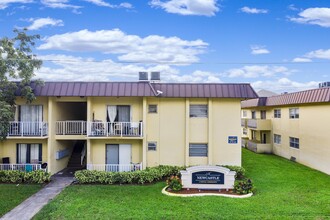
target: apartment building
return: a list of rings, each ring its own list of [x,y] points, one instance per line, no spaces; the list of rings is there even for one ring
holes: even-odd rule
[[[0,156],[5,164],[0,165],[0,169],[39,169],[41,164],[47,163],[47,169],[53,174],[73,164],[86,165],[87,169],[113,171],[131,171],[159,165],[214,165],[218,164],[241,165],[240,121],[241,101],[246,99],[257,98],[256,94],[249,84],[214,84],[164,83],[145,81],[136,82],[46,82],[43,87],[32,85],[37,98],[32,104],[26,104],[24,99],[17,97],[16,117],[10,124],[10,128],[7,140],[0,143]]]
[[[321,88],[269,97],[260,97],[260,98],[242,101],[242,118],[241,123],[243,131],[242,141],[242,145],[258,153],[272,153],[298,162],[328,174],[330,174],[330,137],[328,129],[330,122],[330,87],[325,87],[319,86]]]

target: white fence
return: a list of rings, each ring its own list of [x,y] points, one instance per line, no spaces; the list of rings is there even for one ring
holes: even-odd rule
[[[142,161],[141,163],[133,164],[134,163],[130,164],[87,164],[87,169],[90,170],[104,171],[111,172],[129,172],[133,171],[142,170]]]
[[[133,136],[142,137],[143,135],[143,123],[141,122],[116,122],[112,123],[108,122],[88,122],[87,125],[87,135],[90,136],[117,136],[121,137],[126,136]]]
[[[41,169],[41,164],[0,164],[0,170],[17,170],[24,171],[28,172],[37,170],[41,170],[42,168]]]
[[[87,122],[85,121],[57,121],[56,124],[56,135],[86,135],[87,131]]]
[[[10,122],[8,136],[47,136],[48,134],[48,123],[46,122],[23,122],[13,121],[15,122]]]

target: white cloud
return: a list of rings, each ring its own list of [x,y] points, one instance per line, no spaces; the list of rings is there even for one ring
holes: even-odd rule
[[[219,74],[215,73],[197,70],[190,74],[180,74],[179,70],[168,65],[141,65],[117,63],[110,59],[98,61],[92,58],[86,58],[57,54],[41,56],[37,58],[44,60],[44,65],[36,73],[36,78],[40,78],[46,81],[124,81],[138,81],[138,71],[145,71],[149,72],[153,71],[157,71],[161,72],[161,81],[166,82],[201,82],[210,83],[221,82]]]
[[[246,6],[244,8],[243,6],[240,10],[245,13],[252,14],[264,14],[268,13],[268,10],[264,9],[251,8]]]
[[[298,58],[295,58],[291,61],[294,62],[301,63],[312,62],[312,60],[308,58],[300,57],[296,57]]]
[[[103,30],[92,32],[87,30],[83,30],[76,32],[67,33],[59,35],[54,35],[43,40],[47,43],[40,45],[38,49],[45,50],[51,49],[71,51],[77,51],[81,52],[94,51],[111,54],[121,54],[118,58],[120,61],[129,62],[169,63],[180,65],[185,65],[199,61],[198,55],[203,53],[208,44],[200,40],[188,41],[175,37],[167,37],[156,35],[150,35],[144,38],[142,38],[136,35],[129,35],[118,29],[111,30]]]
[[[253,82],[251,83],[252,87],[256,90],[264,89],[279,93],[288,92],[293,92],[305,90],[309,89],[318,88],[318,83],[320,82],[313,81],[302,83],[304,82],[299,82],[293,81],[287,78],[280,78],[280,79],[273,81],[259,81]]]
[[[166,12],[171,13],[183,15],[195,15],[210,16],[214,16],[217,11],[218,13],[219,9],[217,5],[217,0],[170,0],[163,2],[165,1],[157,0],[152,0],[148,3],[153,7],[159,7],[165,10]]]
[[[41,18],[35,19],[36,18],[31,18],[27,21],[32,22],[32,24],[26,28],[29,30],[38,30],[43,27],[48,26],[63,26],[63,22],[62,20],[58,20],[48,17],[46,18]]]
[[[264,47],[266,46],[256,45],[252,45],[250,46],[251,50],[251,54],[256,55],[265,54],[269,54],[270,52],[269,50]]]
[[[306,54],[305,56],[308,58],[312,58],[325,59],[329,59],[330,61],[330,49],[327,50],[321,49],[313,51],[312,51]]]
[[[288,75],[295,71],[294,70],[290,70],[287,68],[283,66],[278,66],[258,65],[253,65],[249,66],[245,66],[241,68],[237,68],[228,70],[229,71],[224,72],[224,75],[231,78],[238,77],[249,78],[268,77],[269,77],[273,76],[277,74],[281,74]]]
[[[81,6],[69,4],[69,0],[41,0],[41,2],[44,6],[52,8],[67,9],[72,9],[74,13],[81,13],[77,10],[83,7]]]
[[[10,4],[18,3],[22,4],[33,3],[33,0],[1,0],[0,3],[0,10],[7,8]]]
[[[324,27],[330,27],[330,8],[309,8],[299,13],[299,17],[290,18],[291,21],[299,23],[307,24],[311,24],[318,25]]]
[[[287,8],[290,10],[294,11],[298,11],[299,10],[294,4],[290,4],[290,6],[289,4]]]
[[[103,0],[84,0],[84,1],[95,4],[95,5],[104,7],[115,8],[132,8],[132,5],[131,4],[126,2],[122,3],[118,4],[120,5],[115,5],[108,3]]]

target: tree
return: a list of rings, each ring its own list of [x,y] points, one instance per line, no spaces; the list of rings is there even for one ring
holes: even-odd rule
[[[16,94],[19,94],[26,99],[26,103],[30,103],[36,98],[31,87],[31,80],[35,75],[34,71],[42,66],[42,60],[37,59],[35,54],[33,54],[32,49],[35,45],[35,40],[40,39],[40,35],[27,35],[27,29],[20,30],[14,29],[16,36],[12,38],[4,37],[0,39],[0,123],[0,140],[5,140],[9,130],[9,122],[14,119],[15,111],[15,104]],[[36,80],[36,84],[43,84],[41,80]]]

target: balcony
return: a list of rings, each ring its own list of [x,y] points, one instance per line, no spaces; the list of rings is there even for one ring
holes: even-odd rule
[[[87,170],[108,171],[106,172],[130,172],[135,171],[142,170],[142,161],[141,163],[121,164],[87,164]]]
[[[248,141],[249,140],[245,138],[241,138],[241,147],[245,147],[243,148],[247,147]]]
[[[44,137],[48,135],[48,123],[46,122],[23,122],[13,121],[15,122],[10,122],[9,127],[8,137]]]
[[[242,118],[241,121],[241,127],[247,127],[247,119],[246,118]]]
[[[55,132],[56,130],[56,135],[86,135],[87,133],[87,122],[85,121],[57,121],[56,123],[56,127]]]
[[[139,137],[139,138],[143,137],[143,123],[141,122],[112,122],[114,123],[108,122],[87,122],[87,136],[90,137]]]
[[[41,164],[0,164],[0,170],[15,170],[24,171],[28,172],[38,170],[46,170],[42,168]]]
[[[247,127],[252,128],[250,129],[261,130],[271,130],[271,120],[269,119],[248,119],[247,122]]]
[[[248,149],[257,153],[272,153],[272,145],[269,143],[262,143],[258,141],[254,140],[249,140],[247,144],[247,147]]]

